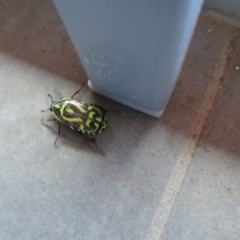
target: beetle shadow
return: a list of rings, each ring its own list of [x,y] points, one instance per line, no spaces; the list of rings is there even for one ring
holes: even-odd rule
[[[106,152],[99,146],[97,140],[96,141],[97,146],[92,142],[91,141],[86,139],[80,134],[75,131],[72,130],[66,126],[62,125],[60,125],[61,132],[60,133],[59,138],[58,135],[58,122],[56,121],[49,121],[43,118],[41,118],[41,124],[52,132],[53,133],[51,134],[56,136],[54,140],[53,139],[53,144],[55,148],[59,148],[59,144],[63,144],[68,147],[74,148],[77,150],[81,149],[82,150],[89,152],[90,151],[95,153],[99,155],[106,156]],[[57,139],[58,136],[58,140],[57,141],[55,145],[54,141]],[[55,127],[51,124],[49,123],[54,123]]]

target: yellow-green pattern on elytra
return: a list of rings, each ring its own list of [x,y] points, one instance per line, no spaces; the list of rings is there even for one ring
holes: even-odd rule
[[[53,112],[55,118],[61,123],[67,125],[72,129],[81,133],[89,135],[95,135],[100,133],[106,128],[105,111],[99,107],[92,104],[88,104],[84,102],[78,102],[77,100],[70,98],[62,98],[57,101],[54,101],[49,109]]]

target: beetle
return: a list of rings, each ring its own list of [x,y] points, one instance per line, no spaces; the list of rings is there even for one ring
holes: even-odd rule
[[[98,134],[107,128],[107,124],[105,116],[107,111],[111,111],[105,109],[98,105],[89,103],[81,102],[77,101],[74,97],[79,93],[84,83],[83,83],[77,91],[70,97],[63,97],[58,100],[54,101],[51,95],[49,93],[48,95],[51,99],[52,102],[50,108],[46,110],[41,110],[43,113],[50,110],[53,114],[55,118],[49,119],[44,120],[47,121],[58,121],[58,135],[54,143],[55,145],[60,135],[61,129],[61,124],[65,125],[77,132],[86,139],[90,141],[102,152],[96,143],[96,139],[91,137]]]

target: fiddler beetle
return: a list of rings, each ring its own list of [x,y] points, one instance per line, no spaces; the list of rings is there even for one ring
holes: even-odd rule
[[[77,132],[86,139],[90,141],[102,152],[96,143],[96,139],[91,137],[92,136],[99,134],[106,129],[107,125],[105,116],[107,111],[111,111],[120,112],[113,110],[107,110],[98,105],[89,103],[81,102],[77,101],[74,97],[79,93],[84,83],[83,83],[79,89],[70,97],[63,97],[56,101],[55,102],[50,94],[47,95],[51,98],[52,103],[49,109],[40,111],[45,112],[50,110],[53,113],[54,117],[53,119],[47,119],[44,121],[58,121],[58,135],[54,143],[55,145],[60,135],[61,129],[61,124],[65,125]]]

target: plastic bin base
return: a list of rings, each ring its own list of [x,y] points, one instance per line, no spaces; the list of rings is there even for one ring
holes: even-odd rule
[[[122,104],[130,107],[140,111],[157,118],[161,117],[165,109],[164,109],[160,111],[156,111],[150,110],[146,108],[144,108],[140,106],[127,101],[117,97],[109,94],[95,87],[92,83],[90,79],[89,78],[88,84],[89,88],[94,92],[100,95],[104,96],[108,98],[116,101]]]

